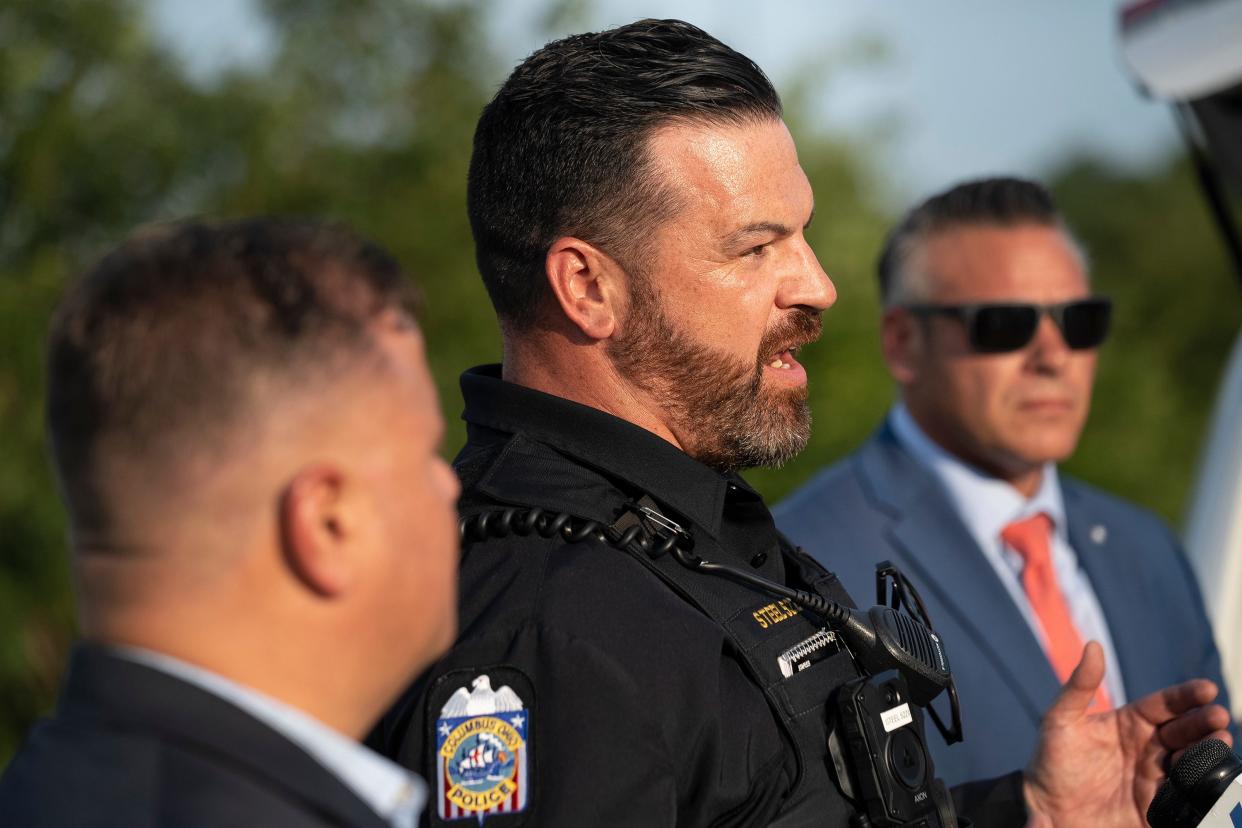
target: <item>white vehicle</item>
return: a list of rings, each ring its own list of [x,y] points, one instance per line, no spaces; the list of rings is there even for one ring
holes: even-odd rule
[[[1242,193],[1242,0],[1142,0],[1125,4],[1121,10],[1121,42],[1124,58],[1146,94],[1170,102],[1194,157],[1207,198],[1239,276],[1242,279],[1242,237],[1230,215],[1230,188]],[[1242,336],[1235,345],[1220,388],[1186,520],[1184,538],[1188,555],[1197,573],[1222,657],[1223,674],[1232,691],[1234,719],[1242,718]]]

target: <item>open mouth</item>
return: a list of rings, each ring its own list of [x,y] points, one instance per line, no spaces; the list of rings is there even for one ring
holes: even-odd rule
[[[796,311],[779,323],[772,326],[760,342],[760,361],[762,374],[770,381],[793,387],[804,386],[807,380],[806,370],[798,360],[802,347],[817,340],[822,332],[822,324],[818,313]]]
[[[795,359],[802,346],[793,345],[786,348],[776,354],[766,363],[767,367],[779,370],[791,370],[795,366],[800,364]]]
[[[789,345],[766,359],[764,363],[764,374],[780,384],[787,384],[795,386],[805,385],[807,377],[805,369],[797,359],[797,355],[801,349],[801,345]]]

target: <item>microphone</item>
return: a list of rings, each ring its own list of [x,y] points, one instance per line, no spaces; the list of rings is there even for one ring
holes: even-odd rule
[[[815,593],[792,588],[739,568],[703,560],[688,549],[673,547],[674,558],[688,568],[731,578],[793,601],[830,622],[841,635],[860,665],[872,676],[888,670],[898,670],[908,683],[911,701],[924,708],[950,684],[952,676],[941,638],[921,622],[890,607],[876,606],[864,611],[831,601]]]
[[[1173,767],[1167,780],[1160,786],[1147,812],[1147,819],[1152,828],[1242,828],[1242,760],[1221,740],[1209,739],[1192,746]]]

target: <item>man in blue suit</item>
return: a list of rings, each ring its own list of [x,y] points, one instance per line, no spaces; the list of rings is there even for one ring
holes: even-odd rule
[[[1099,640],[1106,654],[1106,677],[1095,703],[1102,710],[1194,676],[1209,677],[1222,687],[1221,703],[1227,705],[1218,655],[1196,583],[1175,537],[1158,517],[1061,474],[1055,465],[1073,452],[1088,412],[1098,349],[1108,333],[1109,302],[1091,295],[1085,258],[1042,185],[1017,179],[992,179],[961,184],[916,206],[889,235],[878,266],[883,303],[882,346],[901,397],[875,435],[855,453],[820,474],[774,511],[779,527],[840,577],[851,595],[874,595],[875,563],[888,558],[919,588],[935,628],[942,634],[959,688],[965,743],[952,747],[932,738],[936,769],[950,784],[1023,766],[1036,743],[1039,724],[1089,639]]]

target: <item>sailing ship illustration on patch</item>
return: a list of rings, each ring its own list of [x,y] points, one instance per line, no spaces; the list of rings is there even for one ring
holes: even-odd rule
[[[463,686],[454,691],[442,708],[436,724],[437,744],[438,815],[443,820],[476,817],[481,825],[487,816],[519,813],[525,809],[528,797],[527,748],[528,711],[517,694],[507,684],[493,691],[489,675],[483,674],[473,680],[469,691]]]

